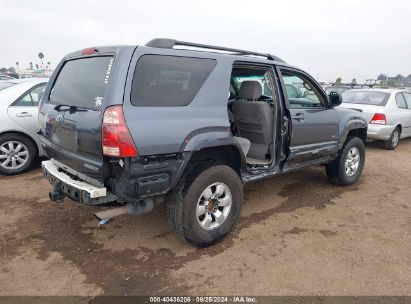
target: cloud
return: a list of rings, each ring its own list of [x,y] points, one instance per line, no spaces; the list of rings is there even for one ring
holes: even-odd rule
[[[13,66],[17,60],[23,68],[31,62],[38,62],[37,54],[41,50],[54,67],[66,53],[91,46],[123,44],[142,44],[155,37],[167,37],[273,53],[293,64],[305,69],[321,80],[332,80],[339,76],[348,81],[355,77],[359,79],[374,78],[381,72],[392,74],[401,73],[407,75],[411,73],[411,42],[408,31],[411,26],[409,15],[411,5],[409,1],[394,0],[389,2],[381,0],[369,1],[328,1],[324,0],[310,1],[297,0],[285,1],[250,1],[240,0],[220,1],[214,0],[201,2],[189,0],[159,1],[132,1],[42,0],[34,1],[0,0],[3,14],[0,23],[1,46],[0,51],[0,66]]]

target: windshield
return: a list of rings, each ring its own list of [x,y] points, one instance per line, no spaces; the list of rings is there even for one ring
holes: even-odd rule
[[[15,83],[9,82],[0,82],[0,91],[7,88],[12,86],[16,84]]]
[[[343,103],[360,104],[372,105],[381,106],[385,106],[387,102],[390,95],[391,94],[383,92],[377,91],[355,91],[349,90],[351,91],[347,91],[342,94],[343,99]]]

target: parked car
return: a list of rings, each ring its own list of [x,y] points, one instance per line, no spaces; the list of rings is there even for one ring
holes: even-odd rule
[[[0,81],[0,174],[9,175],[19,174],[28,170],[38,156],[43,156],[44,152],[37,134],[39,129],[38,124],[38,105],[48,79],[40,79],[24,80],[14,79],[9,81]]]
[[[351,89],[351,87],[349,86],[330,86],[332,87],[327,87],[325,90],[327,94],[330,94],[332,92],[337,92],[341,94],[342,94],[347,91]]]
[[[8,75],[4,74],[0,74],[0,81],[3,80],[11,80],[16,79]]]
[[[167,201],[168,217],[172,229],[185,240],[197,246],[207,246],[223,238],[233,227],[239,216],[243,198],[243,184],[253,181],[313,165],[325,165],[327,175],[334,184],[351,185],[360,177],[365,161],[366,122],[359,111],[335,107],[341,103],[341,95],[334,93],[328,97],[313,77],[300,69],[291,66],[276,56],[254,52],[166,39],[154,39],[144,46],[88,48],[68,55],[59,63],[45,90],[40,106],[39,117],[41,141],[50,160],[42,163],[44,174],[53,186],[50,196],[51,200],[60,200],[67,196],[73,200],[88,205],[98,205],[115,201],[122,207],[95,213],[102,220],[127,212],[137,214],[150,211],[156,203]],[[311,92],[303,96],[288,95],[286,88],[288,84],[301,85]]]
[[[348,91],[343,94],[343,107],[360,110],[366,117],[368,124],[368,139],[379,140],[384,141],[385,148],[391,150],[395,149],[398,145],[399,139],[411,136],[411,93],[405,90],[391,89],[362,89],[358,90],[352,90]]]

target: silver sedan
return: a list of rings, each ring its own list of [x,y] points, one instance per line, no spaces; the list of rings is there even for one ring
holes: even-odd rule
[[[385,148],[391,150],[395,149],[400,139],[411,136],[411,94],[408,90],[392,89],[355,89],[343,93],[343,102],[341,106],[348,108],[359,110],[364,114],[368,122],[368,128],[367,137],[371,139],[384,141]]]
[[[10,175],[22,173],[29,169],[33,163],[36,157],[45,155],[37,134],[38,130],[38,104],[41,98],[48,79],[25,79],[23,80],[14,80],[0,81],[0,174]]]

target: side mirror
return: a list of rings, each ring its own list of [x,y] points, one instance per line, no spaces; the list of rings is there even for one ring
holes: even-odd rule
[[[341,94],[337,92],[333,91],[329,93],[329,104],[331,107],[335,107],[339,106],[342,102],[343,100]]]

